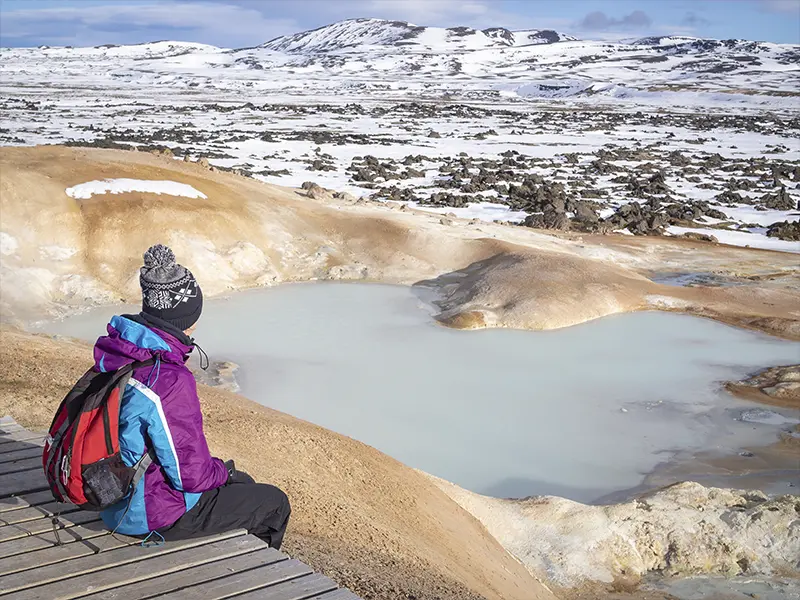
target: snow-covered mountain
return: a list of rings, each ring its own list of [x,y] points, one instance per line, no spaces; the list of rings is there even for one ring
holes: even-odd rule
[[[200,44],[173,42],[87,48],[21,48],[0,50],[0,77],[5,85],[29,85],[41,82],[52,85],[142,89],[161,86],[212,92],[246,92],[253,97],[276,93],[333,98],[353,97],[524,101],[531,99],[574,99],[584,102],[604,102],[699,107],[726,105],[761,108],[796,109],[800,77],[800,45],[734,40],[716,40],[678,36],[652,37],[622,42],[582,40],[554,31],[423,27],[404,22],[369,19],[354,19],[275,39],[253,48],[225,49]]]
[[[481,30],[465,27],[442,28],[417,26],[406,22],[375,19],[351,19],[300,33],[276,38],[262,45],[265,49],[302,54],[316,54],[349,48],[362,48],[366,46],[390,46],[396,48],[435,50],[441,51],[498,47],[521,46],[572,40],[577,38],[550,30],[511,31],[504,28],[492,28]]]

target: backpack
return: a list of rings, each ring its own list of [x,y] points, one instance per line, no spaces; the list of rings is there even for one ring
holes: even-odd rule
[[[122,500],[134,489],[152,461],[151,453],[147,452],[134,466],[127,466],[122,460],[119,443],[119,422],[120,404],[127,384],[135,369],[153,365],[155,361],[151,360],[132,363],[112,372],[97,372],[93,368],[86,372],[61,402],[46,437],[42,458],[45,475],[54,498],[59,502],[70,502],[85,510],[100,511]]]

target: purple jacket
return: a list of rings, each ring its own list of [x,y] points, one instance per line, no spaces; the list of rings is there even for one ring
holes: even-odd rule
[[[132,362],[157,359],[154,366],[136,370],[128,383],[120,405],[119,435],[121,455],[125,464],[132,466],[151,448],[156,456],[132,496],[102,511],[101,516],[107,526],[124,534],[141,535],[170,526],[195,505],[201,493],[225,484],[229,475],[221,459],[211,457],[203,431],[202,417],[194,376],[185,364],[192,349],[169,333],[124,317],[114,316],[107,328],[108,335],[99,338],[94,348],[95,368],[101,372],[112,371]]]

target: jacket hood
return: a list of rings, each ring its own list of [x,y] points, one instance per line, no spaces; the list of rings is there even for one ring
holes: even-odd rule
[[[107,326],[107,335],[99,338],[94,347],[95,370],[102,372],[113,371],[133,362],[144,361],[153,358],[166,362],[183,365],[188,358],[193,347],[177,339],[174,335],[156,328],[147,326],[122,316],[114,316]]]

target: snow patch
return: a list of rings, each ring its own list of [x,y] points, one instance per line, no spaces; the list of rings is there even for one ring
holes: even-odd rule
[[[690,232],[714,236],[721,243],[731,245],[796,253],[800,253],[800,242],[791,241],[772,238],[762,235],[745,231],[734,231],[721,229],[705,228],[691,228],[676,226],[671,226],[667,228],[667,233],[677,236]]]
[[[16,238],[5,232],[0,232],[0,254],[7,256],[15,254],[19,246],[19,244]]]
[[[520,223],[527,217],[528,213],[524,211],[516,211],[504,205],[495,203],[483,202],[470,203],[465,207],[452,207],[448,206],[440,207],[421,205],[416,202],[407,202],[408,205],[419,210],[439,214],[450,214],[454,215],[458,218],[471,219],[477,219],[488,222],[506,221],[516,223]]]
[[[95,195],[100,195],[108,193],[117,194],[132,192],[160,194],[175,196],[181,196],[191,198],[207,198],[207,196],[190,185],[166,180],[145,180],[121,178],[117,179],[96,180],[83,183],[66,189],[65,193],[70,197],[76,199],[88,199]]]
[[[67,260],[79,252],[74,248],[68,248],[55,245],[45,246],[40,247],[39,252],[41,258],[57,261]]]

